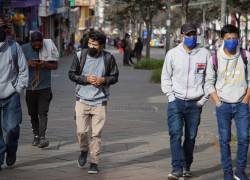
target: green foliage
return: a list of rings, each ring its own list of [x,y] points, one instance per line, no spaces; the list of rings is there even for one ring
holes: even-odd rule
[[[135,64],[134,68],[137,69],[141,69],[150,70],[162,68],[164,62],[163,60],[148,58],[149,59],[145,58]]]
[[[158,68],[158,69],[153,70],[150,81],[154,83],[160,83],[161,82],[161,78],[162,68]]]

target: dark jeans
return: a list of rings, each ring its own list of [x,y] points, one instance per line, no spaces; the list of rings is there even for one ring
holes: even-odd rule
[[[236,128],[237,132],[237,153],[236,162],[237,170],[242,171],[246,169],[248,149],[249,143],[249,121],[250,123],[249,114],[249,108],[247,104],[239,103],[231,104],[227,103],[223,103],[221,106],[216,108],[216,113],[218,125],[219,136],[220,144],[221,158],[223,169],[225,173],[229,173],[232,172],[231,149],[230,151],[231,131],[231,127],[232,119],[236,120],[235,121]]]
[[[129,65],[129,62],[133,63],[131,58],[131,54],[129,50],[124,50],[123,63],[123,65]]]
[[[49,106],[52,99],[52,92],[50,88],[49,89],[35,90],[27,90],[26,93],[26,101],[28,109],[28,112],[31,118],[31,122],[33,131],[33,134],[40,137],[45,137],[46,130],[47,128],[48,116]]]
[[[172,164],[173,172],[182,172],[184,168],[189,169],[193,161],[193,153],[195,144],[195,140],[197,135],[198,127],[200,123],[200,116],[202,111],[201,107],[197,105],[197,101],[186,101],[178,99],[174,101],[169,103],[167,113],[168,111],[168,123],[170,139],[170,145],[172,157]],[[184,141],[182,145],[183,127],[185,132]]]
[[[3,100],[0,99],[0,164],[1,166],[4,162],[5,154],[6,153],[10,155],[14,154],[17,152],[19,136],[20,136],[20,127],[19,125],[22,121],[22,113],[20,101],[20,97],[18,93],[16,93],[14,94],[8,98]],[[4,140],[3,133],[3,129],[6,133],[6,141]]]

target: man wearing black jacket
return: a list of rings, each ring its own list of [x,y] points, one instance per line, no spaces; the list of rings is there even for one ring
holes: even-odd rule
[[[84,49],[76,54],[73,60],[71,67],[69,71],[69,77],[72,81],[76,83],[76,103],[75,108],[76,116],[77,134],[81,152],[78,161],[78,165],[81,169],[85,164],[87,160],[88,150],[90,153],[90,165],[88,173],[93,174],[98,173],[98,169],[99,157],[101,146],[101,133],[106,120],[106,107],[109,95],[109,86],[118,82],[118,78],[119,74],[118,68],[114,58],[110,53],[103,50],[106,41],[106,37],[102,32],[94,31],[89,34],[88,49]],[[91,141],[92,142],[88,143],[88,132],[90,128],[92,128]]]

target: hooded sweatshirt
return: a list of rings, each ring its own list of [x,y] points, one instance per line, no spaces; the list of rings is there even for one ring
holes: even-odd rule
[[[227,56],[224,51],[224,45],[222,45],[217,52],[218,67],[216,71],[212,62],[212,57],[210,60],[207,67],[205,88],[206,94],[210,94],[216,91],[221,101],[229,103],[236,103],[241,102],[243,98],[247,91],[247,88],[250,87],[250,64],[249,62],[250,56],[249,52],[246,52],[248,62],[246,66],[241,56],[239,47],[237,50],[237,53],[231,57]]]
[[[205,75],[205,71],[207,63],[210,58],[210,52],[204,48],[197,47],[189,52],[186,51],[183,46],[183,42],[176,47],[172,49],[167,53],[163,67],[162,71],[161,80],[161,86],[163,93],[165,93],[168,98],[169,102],[173,101],[177,98],[184,100],[199,100],[199,104],[203,105],[207,101],[207,97],[205,95],[204,91]]]
[[[4,99],[16,92],[20,93],[26,86],[27,88],[28,80],[28,69],[25,57],[20,47],[16,42],[18,61],[18,72],[16,69],[12,53],[11,48],[7,42],[6,40],[6,42],[0,44],[0,99]]]

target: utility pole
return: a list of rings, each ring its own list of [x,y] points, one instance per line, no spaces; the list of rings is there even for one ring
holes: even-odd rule
[[[226,6],[227,0],[221,0],[221,27],[223,27],[226,23]]]
[[[166,11],[167,9],[166,18],[166,45],[165,43],[166,49],[166,53],[171,47],[171,0],[166,0]]]

